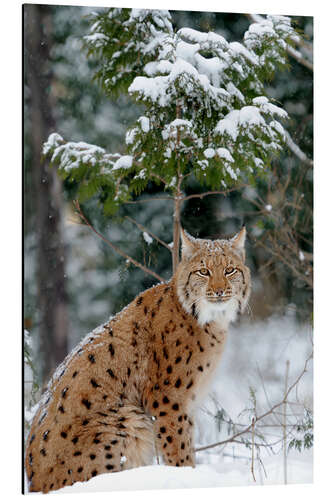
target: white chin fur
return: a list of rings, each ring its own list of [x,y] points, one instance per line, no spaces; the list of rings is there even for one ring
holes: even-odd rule
[[[223,326],[227,328],[230,322],[234,321],[236,319],[238,307],[237,299],[230,299],[229,301],[221,303],[213,303],[209,302],[205,299],[203,299],[197,304],[198,318],[198,323],[202,326],[206,323],[212,322],[212,321],[220,323],[222,327]]]

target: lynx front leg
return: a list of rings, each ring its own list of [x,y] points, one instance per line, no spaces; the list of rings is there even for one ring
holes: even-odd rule
[[[195,460],[193,446],[193,422],[187,414],[180,413],[173,418],[167,415],[158,416],[155,422],[155,429],[156,445],[159,453],[161,453],[165,464],[175,466],[195,466]]]

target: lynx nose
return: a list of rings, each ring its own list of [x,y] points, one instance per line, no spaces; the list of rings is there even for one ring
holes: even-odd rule
[[[222,297],[224,294],[224,290],[222,288],[218,288],[215,292],[215,295],[219,297]]]

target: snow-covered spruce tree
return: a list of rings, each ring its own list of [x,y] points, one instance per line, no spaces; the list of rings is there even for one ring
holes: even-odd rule
[[[110,154],[100,147],[82,142],[66,142],[58,133],[52,133],[44,147],[44,154],[49,156],[52,164],[58,164],[61,176],[79,183],[79,200],[84,201],[97,193],[107,215],[115,213],[121,204],[144,192],[149,180],[162,185],[174,201],[173,242],[173,269],[177,267],[179,254],[180,211],[185,198],[183,191],[189,177],[193,176],[209,190],[222,191],[238,183],[253,179],[254,175],[269,168],[270,158],[281,150],[284,140],[284,130],[277,118],[284,119],[288,116],[285,111],[271,102],[265,95],[265,82],[271,78],[275,70],[287,67],[286,48],[298,38],[289,17],[269,16],[251,25],[244,35],[243,42],[227,42],[221,35],[211,32],[205,33],[188,28],[174,29],[169,11],[113,8],[104,13],[93,16],[90,34],[85,37],[89,53],[100,59],[100,68],[96,75],[105,91],[111,96],[127,91],[138,103],[145,105],[145,112],[126,133],[126,154]]]

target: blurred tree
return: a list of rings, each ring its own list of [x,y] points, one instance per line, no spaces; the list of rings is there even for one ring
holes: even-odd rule
[[[31,156],[31,163],[30,182],[34,194],[32,198],[26,193],[25,202],[33,207],[31,211],[34,215],[34,219],[37,254],[37,297],[39,340],[39,350],[42,355],[42,379],[45,381],[67,353],[67,336],[68,332],[67,313],[67,296],[65,282],[65,263],[62,224],[62,192],[59,179],[53,170],[49,169],[48,161],[41,161],[41,146],[54,126],[52,111],[53,107],[49,92],[52,76],[52,69],[49,63],[49,53],[51,42],[51,33],[52,27],[49,7],[41,5],[24,5],[24,22],[25,56],[24,76],[28,91],[30,132],[29,137]]]

